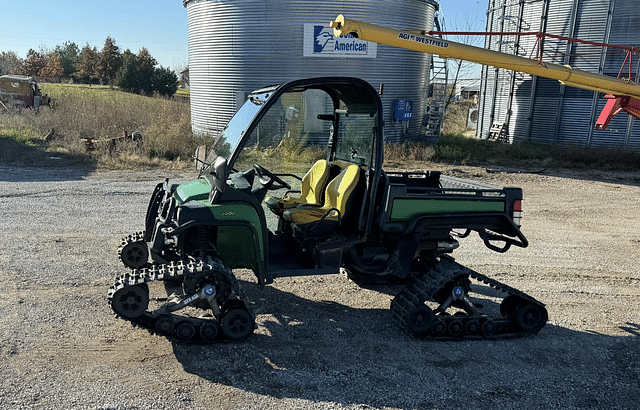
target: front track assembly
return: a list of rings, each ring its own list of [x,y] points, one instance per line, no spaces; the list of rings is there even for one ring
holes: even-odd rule
[[[393,319],[401,328],[411,335],[423,338],[448,340],[461,339],[491,339],[520,336],[528,334],[536,334],[546,323],[548,317],[546,309],[543,304],[526,294],[463,266],[448,258],[444,258],[395,296],[391,304],[391,311]],[[480,312],[481,306],[468,299],[471,285],[470,277],[506,294],[500,305],[500,316],[488,317]],[[425,301],[434,302],[439,306],[434,309],[426,305]],[[446,311],[456,307],[459,310],[452,315]]]
[[[148,268],[135,269],[116,278],[108,293],[108,303],[118,316],[153,333],[159,334],[171,339],[176,339],[180,341],[206,343],[223,340],[240,340],[248,338],[255,330],[255,316],[250,310],[237,280],[231,271],[218,260],[208,257],[204,259],[200,258],[185,262],[181,261],[168,264],[153,265]],[[150,302],[148,282],[183,283],[184,296],[171,295],[163,305],[152,311],[147,310]],[[188,315],[179,315],[177,311],[195,311],[202,314],[198,316]]]

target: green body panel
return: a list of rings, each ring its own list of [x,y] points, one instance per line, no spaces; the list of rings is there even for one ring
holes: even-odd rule
[[[192,181],[186,182],[179,185],[174,192],[174,196],[177,200],[179,204],[183,204],[194,200],[199,201],[208,199],[210,190],[211,188],[208,182],[204,179],[198,179]]]
[[[397,222],[410,221],[422,215],[449,213],[486,212],[505,212],[505,202],[498,200],[494,201],[482,200],[454,200],[432,199],[417,199],[399,198],[394,200],[390,217],[390,221]]]
[[[257,238],[260,254],[256,256],[255,245],[256,241],[253,230],[246,226],[222,226],[218,228],[218,232],[216,248],[222,260],[231,268],[237,268],[244,267],[252,269],[257,272],[260,264],[257,258],[264,260],[265,256],[265,246],[260,218],[254,207],[247,203],[243,202],[227,202],[211,205],[208,201],[203,203],[209,207],[215,219],[219,221],[242,222],[248,222],[255,230],[255,234]]]

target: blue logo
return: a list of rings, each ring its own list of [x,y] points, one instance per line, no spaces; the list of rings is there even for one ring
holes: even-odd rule
[[[214,294],[215,293],[215,289],[214,287],[210,285],[206,285],[204,288],[204,294],[208,296],[210,296]]]
[[[327,45],[329,41],[334,40],[333,29],[329,27],[327,27],[320,25],[314,25],[314,53],[322,53]]]

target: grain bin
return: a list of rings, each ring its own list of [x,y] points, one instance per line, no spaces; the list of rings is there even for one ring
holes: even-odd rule
[[[593,129],[597,118],[606,102],[604,94],[565,86],[554,80],[484,66],[482,73],[481,95],[479,111],[478,136],[486,138],[493,123],[507,123],[511,141],[526,140],[549,144],[618,148],[640,150],[640,122],[625,113],[615,116],[605,131]],[[486,37],[485,48],[529,57],[536,48],[536,38],[532,36],[512,36],[498,33],[517,32],[541,32],[595,42],[633,46],[640,45],[640,34],[635,23],[640,17],[640,10],[635,2],[607,0],[490,0],[487,15],[487,30],[497,34]],[[543,61],[617,77],[626,56],[597,46],[546,38],[543,44]],[[631,68],[628,63],[624,69],[635,79],[639,71],[638,58],[633,58]]]
[[[296,78],[327,76],[350,76],[362,78],[376,87],[384,83],[385,135],[390,141],[418,140],[423,138],[426,112],[430,59],[429,55],[348,38],[334,39],[328,23],[341,13],[378,24],[413,29],[432,30],[437,4],[436,0],[317,1],[313,0],[183,0],[187,13],[192,123],[194,132],[202,134],[215,134],[222,129],[249,92],[266,85],[282,83]],[[394,119],[394,111],[397,101],[410,101],[412,108],[411,119],[406,121]]]

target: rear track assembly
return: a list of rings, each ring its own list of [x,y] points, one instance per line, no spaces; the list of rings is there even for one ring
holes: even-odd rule
[[[413,336],[435,339],[491,339],[520,336],[537,333],[546,323],[548,316],[544,305],[530,296],[463,266],[448,258],[442,260],[423,275],[405,288],[392,300],[391,309],[393,320],[404,330]],[[489,317],[480,313],[477,306],[467,297],[470,287],[469,276],[507,294],[500,304],[501,317]],[[434,310],[425,304],[426,301],[436,302],[440,305]],[[446,310],[451,307],[461,308],[453,315],[447,314]]]

